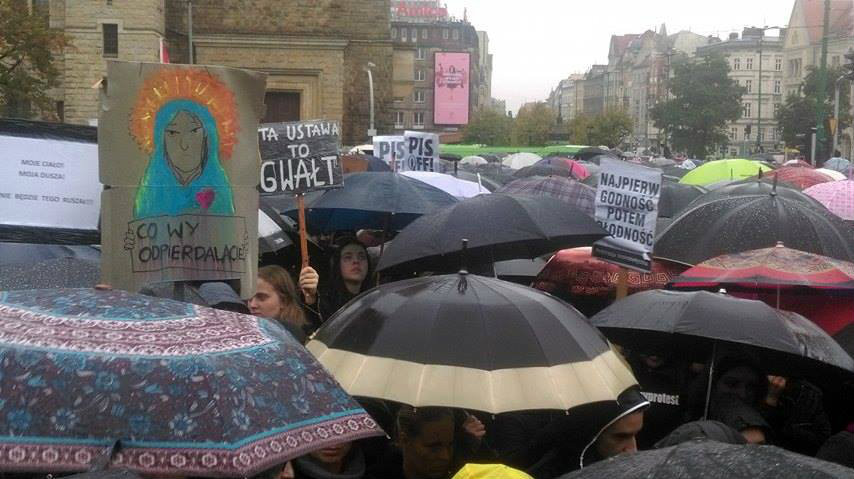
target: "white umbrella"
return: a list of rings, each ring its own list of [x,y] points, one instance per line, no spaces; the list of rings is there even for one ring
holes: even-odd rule
[[[418,171],[403,171],[402,174],[440,189],[458,198],[470,198],[482,194],[489,194],[490,190],[475,182],[460,179],[450,175],[441,173]]]
[[[502,162],[504,165],[516,169],[520,169],[534,164],[543,159],[540,156],[532,153],[524,152],[508,155]]]
[[[847,176],[843,173],[839,172],[835,170],[823,168],[819,168],[814,171],[820,172],[830,177],[835,181],[839,181],[848,180]]]
[[[479,156],[466,156],[460,160],[459,164],[462,165],[470,164],[471,165],[481,165],[488,164],[487,160]]]

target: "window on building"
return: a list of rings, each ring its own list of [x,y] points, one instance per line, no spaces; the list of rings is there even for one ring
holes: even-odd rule
[[[425,40],[429,38],[429,30],[426,28],[422,28],[421,33],[421,37],[424,41]]]
[[[729,136],[731,141],[737,141],[738,133],[738,128],[734,127],[732,127],[730,131],[730,135]]]
[[[417,103],[424,103],[425,101],[425,91],[423,90],[415,90],[414,95],[414,101]]]
[[[391,38],[393,39],[397,39],[398,35],[398,29],[396,28],[392,28],[391,31]]]
[[[414,115],[414,119],[413,124],[416,126],[423,126],[424,124],[424,112],[415,112]]]
[[[404,128],[405,126],[405,112],[401,111],[397,111],[396,113],[395,111],[395,128]]]
[[[418,41],[418,29],[416,28],[412,28],[411,33],[411,40],[414,44],[415,43]]]
[[[743,106],[743,117],[746,118],[750,118],[751,116],[751,109],[752,105],[749,103],[744,103]]]
[[[263,122],[268,123],[296,121],[300,120],[301,93],[297,92],[280,92],[272,91],[265,94],[266,113]]]
[[[118,25],[109,23],[102,24],[103,34],[103,57],[118,57]]]
[[[56,104],[56,111],[57,117],[59,122],[64,122],[65,118],[64,109],[64,101],[57,101]]]
[[[454,29],[452,33],[452,37],[455,41],[460,39],[460,33],[458,29]]]
[[[405,28],[401,28],[400,33],[400,38],[402,42],[407,42],[408,40],[408,30]]]
[[[445,28],[442,31],[443,39],[447,40],[448,38],[449,40],[449,29]]]
[[[794,59],[789,61],[789,72],[790,76],[800,76],[801,73],[802,59],[798,58],[799,59]]]
[[[782,71],[782,58],[776,58],[775,61],[775,71]]]
[[[775,103],[774,106],[774,110],[775,116],[777,116],[781,107],[781,103]]]
[[[748,93],[752,93],[752,87],[753,81],[750,79],[749,79],[745,81],[746,92]]]
[[[735,70],[740,70],[741,68],[741,63],[740,58],[734,58],[733,60],[733,64],[732,69]]]
[[[744,141],[749,141],[751,137],[752,132],[752,128],[751,125],[747,125],[749,126],[745,126],[744,131],[744,138],[743,136]]]
[[[838,55],[834,55],[833,57],[832,55],[831,65],[834,67],[838,67],[840,63],[840,56]]]
[[[416,51],[416,59],[419,60],[424,60],[426,56],[425,53],[425,49],[423,48],[417,48]]]
[[[775,80],[774,83],[774,93],[777,94],[781,94],[782,88],[782,84],[781,80]]]
[[[426,78],[425,71],[421,69],[417,69],[415,73],[415,81],[425,81]]]
[[[753,58],[749,57],[748,57],[745,62],[745,69],[748,70],[752,70],[753,68]]]

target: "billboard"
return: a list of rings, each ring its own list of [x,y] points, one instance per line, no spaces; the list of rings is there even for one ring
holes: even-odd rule
[[[470,55],[466,53],[452,53],[436,52],[435,57],[434,102],[434,124],[441,125],[464,125],[468,124],[469,108]]]

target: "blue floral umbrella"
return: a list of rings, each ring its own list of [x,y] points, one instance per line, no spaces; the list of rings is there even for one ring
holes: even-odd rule
[[[247,477],[319,448],[382,433],[373,420],[283,328],[269,320],[184,303],[115,291],[84,289],[6,291],[0,294],[0,471],[68,473],[88,469],[93,459],[118,440],[122,444],[111,465],[149,474],[212,477]]]

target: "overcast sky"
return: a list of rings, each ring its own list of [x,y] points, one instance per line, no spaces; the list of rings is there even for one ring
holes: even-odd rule
[[[506,100],[509,108],[515,111],[524,102],[546,99],[551,89],[562,79],[573,73],[583,73],[594,63],[606,63],[611,34],[642,33],[649,29],[658,29],[663,22],[669,35],[685,29],[705,35],[714,34],[722,38],[747,26],[786,26],[795,0],[524,0],[446,0],[451,15],[462,18],[464,7],[475,28],[487,31],[490,39],[490,51],[493,55],[493,97]]]

